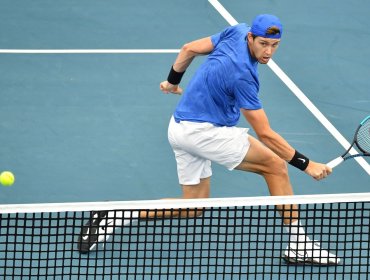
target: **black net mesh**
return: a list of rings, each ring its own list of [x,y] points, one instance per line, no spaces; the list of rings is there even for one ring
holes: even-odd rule
[[[23,213],[1,213],[0,256],[0,275],[5,279],[177,279],[347,279],[369,279],[370,269],[369,229],[370,219],[370,202],[338,202],[334,203],[305,204],[299,205],[300,221],[308,236],[320,241],[320,247],[341,258],[338,265],[322,265],[306,262],[296,264],[288,263],[283,257],[289,243],[289,237],[284,228],[283,222],[274,205],[196,208],[198,215],[194,215],[194,209],[182,209],[180,218],[177,210],[167,210],[167,219],[161,218],[163,210],[134,209],[99,211],[74,211]],[[151,218],[135,218],[139,212],[142,217],[151,215]],[[95,222],[97,226],[91,226]]]

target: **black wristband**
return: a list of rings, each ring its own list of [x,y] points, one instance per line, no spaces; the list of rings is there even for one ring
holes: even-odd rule
[[[180,84],[182,77],[185,72],[176,72],[173,68],[173,66],[172,66],[167,79],[168,82],[173,85],[176,85]]]
[[[307,157],[300,153],[296,150],[294,155],[292,159],[289,162],[289,164],[303,171],[306,169],[309,163],[309,159]]]

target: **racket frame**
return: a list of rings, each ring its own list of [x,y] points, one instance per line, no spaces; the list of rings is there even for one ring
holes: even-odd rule
[[[357,157],[362,156],[370,156],[370,153],[369,153],[366,151],[359,145],[357,140],[358,132],[360,129],[364,124],[366,122],[369,120],[370,120],[370,115],[369,115],[361,121],[354,134],[354,137],[352,142],[350,146],[341,156],[334,159],[328,163],[326,165],[330,167],[331,168],[333,168],[337,166],[344,161],[348,159]],[[346,156],[353,147],[355,145],[361,152],[362,153],[358,153],[353,155]]]

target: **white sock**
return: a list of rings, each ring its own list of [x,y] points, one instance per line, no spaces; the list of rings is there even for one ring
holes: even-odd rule
[[[290,224],[285,225],[285,227],[289,235],[290,241],[291,242],[298,243],[310,241],[310,238],[305,234],[305,230],[304,229],[301,225],[299,221],[298,220],[294,222],[293,222],[289,225]]]

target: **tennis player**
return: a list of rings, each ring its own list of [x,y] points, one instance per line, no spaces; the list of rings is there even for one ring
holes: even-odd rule
[[[292,195],[293,192],[288,173],[287,163],[303,171],[318,181],[326,177],[333,171],[327,165],[315,162],[296,150],[281,136],[270,127],[268,119],[260,101],[259,92],[258,64],[267,64],[279,46],[283,30],[281,22],[276,16],[265,14],[256,17],[250,27],[245,24],[240,24],[227,28],[220,33],[185,44],[181,49],[169,73],[167,80],[160,83],[160,89],[165,93],[182,94],[183,90],[179,85],[186,70],[196,56],[207,55],[207,57],[190,81],[169,123],[168,138],[176,158],[179,182],[182,186],[183,198],[208,198],[210,194],[210,179],[212,175],[211,162],[220,164],[231,170],[239,170],[251,172],[261,175],[265,179],[271,195]],[[340,261],[336,256],[321,248],[319,244],[309,239],[298,220],[299,214],[296,206],[286,206],[286,211],[280,211],[290,236],[290,243],[283,255],[288,262],[299,263],[336,264]],[[236,126],[240,118],[240,114],[244,116],[255,132],[258,139],[248,134],[248,129]],[[88,230],[92,226],[86,226],[81,235]],[[94,222],[99,224],[100,220]]]

